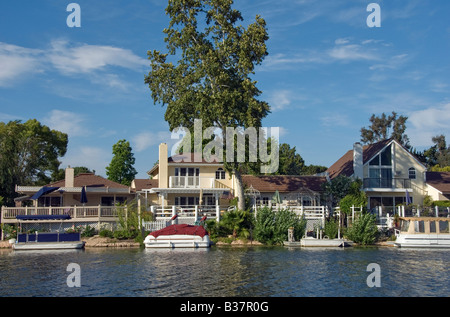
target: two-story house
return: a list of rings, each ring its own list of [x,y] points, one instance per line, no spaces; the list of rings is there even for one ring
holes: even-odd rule
[[[174,206],[185,209],[200,206],[204,209],[214,210],[216,212],[229,206],[229,198],[232,194],[233,188],[234,177],[229,175],[223,168],[223,164],[213,157],[207,160],[193,153],[169,156],[167,144],[163,143],[159,147],[159,162],[148,173],[151,180],[134,180],[132,185],[140,195],[141,199],[145,197],[147,206],[152,205],[158,206],[163,212],[166,208]]]
[[[426,168],[419,160],[397,141],[393,139],[388,139],[379,142],[363,146],[359,143],[355,143],[353,149],[348,151],[327,170],[330,180],[340,175],[361,179],[363,182],[363,189],[366,193],[368,197],[368,206],[370,209],[381,205],[387,211],[391,211],[398,205],[406,202],[421,205],[426,192]]]

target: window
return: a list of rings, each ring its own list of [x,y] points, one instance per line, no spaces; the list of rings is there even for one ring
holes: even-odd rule
[[[191,206],[199,205],[199,197],[175,197],[175,205],[178,206]]]
[[[218,179],[225,179],[225,171],[221,168],[220,168],[216,171],[215,176],[215,178]]]
[[[369,163],[369,165],[374,166],[391,166],[392,164],[392,160],[391,145],[390,145],[379,154],[372,159]]]
[[[436,222],[434,221],[430,221],[430,233],[436,233]]]
[[[40,197],[38,200],[38,206],[41,207],[58,207],[62,206],[61,199],[61,197]]]
[[[399,229],[403,232],[408,232],[410,224],[410,221],[406,220],[402,220],[401,223],[401,229]]]
[[[116,206],[118,204],[125,204],[127,200],[127,198],[125,197],[116,197],[115,200],[114,199],[114,197],[101,197],[101,205],[104,206],[114,206],[114,201],[115,201]]]
[[[416,172],[415,168],[411,167],[413,168],[409,168],[409,179],[416,179]]]
[[[439,221],[439,232],[442,233],[449,233],[449,222],[447,221]]]
[[[199,185],[199,168],[177,168],[179,167],[175,168],[175,174],[173,180],[172,186],[179,187],[198,187]]]
[[[425,231],[424,225],[424,221],[420,220],[422,221],[414,221],[414,230],[415,232],[424,233]]]

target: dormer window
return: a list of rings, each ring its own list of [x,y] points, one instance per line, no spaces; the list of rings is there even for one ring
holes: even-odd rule
[[[215,178],[218,179],[225,179],[225,171],[221,168],[220,168],[216,171]]]
[[[408,171],[409,171],[409,179],[416,179],[416,172],[415,168],[411,167]]]

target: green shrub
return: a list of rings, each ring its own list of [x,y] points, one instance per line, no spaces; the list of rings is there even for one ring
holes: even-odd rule
[[[113,236],[113,231],[105,228],[104,228],[99,231],[99,236],[102,237],[112,238]]]
[[[84,237],[91,237],[95,235],[95,228],[90,226],[91,225],[86,225],[86,227],[82,231],[81,236]]]
[[[367,245],[372,244],[376,241],[376,237],[378,232],[378,229],[376,225],[376,216],[368,213],[361,213],[355,221],[352,226],[348,228],[346,234],[348,239],[352,241],[363,245]]]
[[[274,236],[275,226],[274,222],[275,218],[275,214],[273,210],[267,207],[264,207],[257,210],[255,225],[255,231],[254,235],[257,240],[263,243],[273,244],[274,240]]]
[[[333,218],[326,220],[324,227],[324,234],[330,239],[334,239],[337,237],[339,229],[339,224],[337,219]]]
[[[259,241],[266,244],[281,244],[288,239],[288,229],[292,227],[294,230],[294,239],[299,240],[304,235],[306,228],[306,220],[297,216],[294,212],[288,209],[284,209],[277,211],[275,211],[267,207],[258,209],[255,224],[255,238]]]
[[[231,235],[235,238],[250,238],[250,231],[253,226],[253,217],[249,211],[235,210],[233,211],[229,211],[224,214],[218,225],[217,234],[221,236],[226,236]]]
[[[433,201],[433,206],[444,207],[450,207],[450,200],[443,200],[439,201]]]

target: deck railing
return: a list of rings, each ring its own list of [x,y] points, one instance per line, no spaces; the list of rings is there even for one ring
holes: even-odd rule
[[[15,220],[17,216],[22,215],[69,215],[73,219],[84,218],[82,219],[93,218],[114,218],[118,217],[118,211],[126,207],[102,206],[98,206],[74,206],[52,207],[2,207],[1,213],[1,217],[2,221]]]
[[[364,188],[397,188],[406,189],[411,188],[411,179],[397,178],[364,178],[363,183]]]
[[[169,187],[172,188],[215,188],[215,179],[210,177],[188,176],[170,176],[169,179]]]

